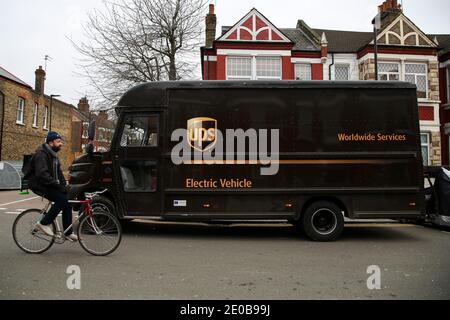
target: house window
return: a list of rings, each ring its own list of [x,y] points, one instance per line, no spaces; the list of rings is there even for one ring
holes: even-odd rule
[[[83,129],[82,138],[87,139],[88,137],[88,131],[89,123],[87,122],[83,122]]]
[[[19,124],[24,124],[24,119],[25,103],[25,99],[19,97],[18,100],[16,118],[16,123]]]
[[[428,166],[429,164],[429,134],[427,133],[421,133],[421,149],[422,153],[423,163],[424,166]]]
[[[400,64],[398,63],[379,63],[378,66],[379,75],[379,79],[385,81],[399,81],[400,79]]]
[[[38,105],[36,102],[33,107],[33,119],[32,126],[35,128],[37,128],[38,114]]]
[[[336,65],[335,68],[335,80],[340,81],[345,81],[349,80],[349,65]]]
[[[302,63],[303,64],[295,64],[295,79],[298,80],[308,81],[312,79],[311,72],[311,65]]]
[[[427,93],[428,89],[427,68],[427,64],[418,64],[407,63],[405,66],[405,81],[410,82],[417,85],[417,94],[418,98],[427,98],[428,94]]]
[[[43,128],[47,130],[48,128],[48,108],[49,110],[48,106],[46,106],[44,107],[43,122]]]
[[[258,80],[261,79],[281,79],[281,59],[278,57],[256,57],[256,76]]]
[[[252,80],[252,57],[227,57],[227,78],[235,80]]]

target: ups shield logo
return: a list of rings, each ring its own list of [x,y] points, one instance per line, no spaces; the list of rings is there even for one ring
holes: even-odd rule
[[[199,117],[188,120],[187,125],[188,142],[191,147],[199,151],[203,152],[213,148],[216,143],[217,122],[215,119],[203,117]]]

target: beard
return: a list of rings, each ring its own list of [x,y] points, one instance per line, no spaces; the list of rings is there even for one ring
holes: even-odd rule
[[[52,146],[51,149],[55,152],[57,153],[58,152],[61,150],[61,146],[56,147],[58,146]]]

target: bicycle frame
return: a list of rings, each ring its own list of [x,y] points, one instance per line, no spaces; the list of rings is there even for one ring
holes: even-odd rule
[[[65,231],[61,229],[59,224],[58,219],[55,219],[56,231],[55,238],[63,238],[60,234],[65,234],[72,228],[74,224],[80,220],[86,214],[91,218],[93,217],[91,203],[90,205],[91,199],[86,199],[88,200],[69,200],[69,203],[84,204],[86,204],[85,205],[82,211],[78,215],[76,219],[72,223]],[[45,214],[49,209],[53,203],[52,201],[48,201],[46,205],[41,211],[42,214]],[[94,221],[93,225],[94,231],[98,234],[100,233]]]

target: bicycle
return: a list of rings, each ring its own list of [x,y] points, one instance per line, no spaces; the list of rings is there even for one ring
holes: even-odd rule
[[[78,216],[72,224],[65,230],[61,229],[57,219],[52,223],[51,227],[55,236],[48,236],[36,228],[36,223],[41,220],[43,214],[46,214],[52,203],[50,200],[43,209],[30,209],[23,212],[15,219],[12,230],[14,240],[17,246],[26,253],[37,254],[45,253],[54,243],[58,244],[62,244],[66,241],[65,232],[72,228],[76,222],[80,221],[77,229],[78,241],[83,249],[90,254],[97,256],[105,256],[115,251],[121,242],[122,234],[121,226],[117,218],[107,211],[101,208],[92,208],[91,203],[91,199],[97,195],[104,193],[106,190],[99,192],[85,193],[85,200],[71,200],[68,202],[81,204]],[[106,247],[103,249],[99,249],[95,247],[96,241],[99,246]]]

